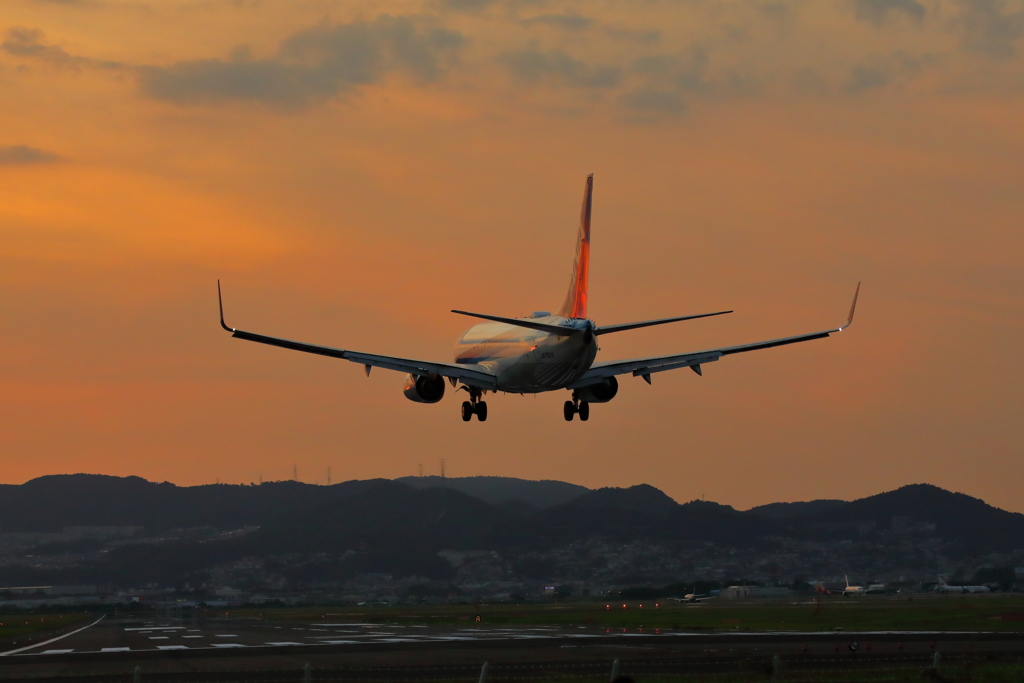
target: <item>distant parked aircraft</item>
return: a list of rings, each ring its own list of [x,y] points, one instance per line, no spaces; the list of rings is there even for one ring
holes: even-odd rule
[[[721,315],[733,311],[723,311],[636,322],[598,326],[588,318],[588,289],[593,176],[589,175],[586,182],[573,270],[566,299],[556,314],[539,310],[521,319],[455,310],[451,312],[488,321],[470,328],[457,342],[454,363],[428,362],[315,345],[239,330],[225,324],[222,300],[220,304],[221,326],[237,338],[292,350],[348,360],[364,366],[367,376],[373,366],[407,373],[403,395],[417,403],[436,403],[444,397],[446,380],[468,393],[468,400],[462,403],[461,419],[485,421],[488,413],[484,395],[488,392],[531,394],[565,389],[573,392],[562,408],[565,421],[572,421],[577,414],[582,422],[589,419],[591,403],[606,403],[616,396],[619,387],[616,376],[630,374],[651,383],[652,374],[686,367],[702,376],[701,366],[729,355],[828,337],[852,324],[859,288],[858,284],[846,323],[836,328],[756,343],[662,356],[595,363],[600,335],[674,322]],[[519,278],[530,277],[520,270]],[[515,287],[515,278],[508,285]]]
[[[944,578],[939,576],[939,582],[935,590],[939,592],[956,593],[986,593],[990,592],[990,588],[983,585],[951,585],[947,584]]]
[[[842,593],[844,597],[851,596],[862,596],[866,595],[868,591],[862,586],[857,585],[855,586],[851,586],[847,575],[845,576],[846,586]]]
[[[680,598],[668,598],[681,603],[695,603],[706,600],[716,598],[718,597],[719,591],[717,590],[713,590],[705,594],[700,594],[696,593],[696,588],[694,593],[687,594]]]

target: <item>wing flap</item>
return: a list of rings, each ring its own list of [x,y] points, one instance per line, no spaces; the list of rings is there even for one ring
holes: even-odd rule
[[[311,344],[249,332],[230,327],[224,322],[223,307],[219,281],[218,293],[221,326],[236,338],[291,350],[347,360],[369,367],[379,367],[391,370],[419,375],[438,375],[448,378],[454,378],[480,388],[491,389],[496,386],[496,376],[481,366],[470,366],[431,362],[359,352]]]
[[[824,338],[843,330],[852,323],[860,287],[858,283],[847,321],[844,325],[833,329],[772,340],[676,355],[596,363],[578,380],[568,388],[576,389],[599,383],[611,376],[631,373],[635,376],[640,376],[650,383],[650,375],[654,373],[686,367],[697,367],[705,363],[717,361],[724,356],[786,345]]]

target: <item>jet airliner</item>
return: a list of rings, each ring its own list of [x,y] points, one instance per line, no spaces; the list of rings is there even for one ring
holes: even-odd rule
[[[520,319],[456,310],[451,312],[487,321],[469,328],[456,343],[454,363],[432,362],[367,353],[299,342],[240,330],[226,325],[219,280],[218,287],[221,326],[236,338],[293,350],[347,360],[364,366],[368,377],[373,366],[406,373],[404,396],[417,403],[437,403],[445,396],[445,381],[469,394],[460,409],[463,421],[471,421],[474,415],[482,422],[488,418],[488,408],[484,398],[488,392],[531,394],[561,390],[572,392],[562,409],[565,421],[572,421],[577,414],[582,422],[589,419],[591,403],[607,403],[618,394],[618,375],[641,377],[650,385],[652,374],[686,367],[702,376],[702,366],[734,354],[824,338],[843,330],[852,323],[860,287],[858,283],[846,323],[837,328],[749,344],[645,358],[596,362],[599,336],[640,328],[731,313],[722,311],[627,323],[599,326],[587,317],[590,262],[593,174],[586,181],[569,291],[558,313],[538,311]]]

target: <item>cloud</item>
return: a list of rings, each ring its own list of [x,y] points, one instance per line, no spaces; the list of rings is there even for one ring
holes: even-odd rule
[[[440,4],[446,8],[451,10],[471,12],[481,10],[496,3],[498,0],[440,0]]]
[[[965,32],[964,45],[968,50],[988,54],[995,57],[1006,58],[1014,56],[1017,50],[1016,44],[1024,34],[1024,9],[1010,11],[1005,0],[961,0],[963,10],[960,21]]]
[[[517,77],[527,81],[538,82],[545,80],[553,80],[569,86],[605,88],[617,86],[621,79],[620,69],[613,66],[600,65],[592,66],[574,58],[559,50],[542,51],[534,49],[525,49],[506,52],[498,56],[497,61]]]
[[[554,14],[548,13],[520,20],[520,23],[525,26],[542,25],[564,30],[578,31],[589,28],[595,23],[592,18],[573,13]]]
[[[867,90],[883,87],[892,81],[892,76],[884,69],[877,67],[858,65],[853,68],[850,77],[845,86],[846,90],[853,93],[861,92]]]
[[[15,145],[11,146],[0,146],[0,165],[19,165],[40,164],[57,162],[61,159],[58,155],[36,148],[24,145]]]
[[[687,106],[681,95],[677,91],[649,88],[641,88],[624,93],[619,99],[620,104],[631,110],[647,114],[660,114],[679,115],[687,112]]]
[[[58,45],[48,45],[43,42],[44,34],[41,30],[22,27],[14,27],[7,30],[6,38],[0,45],[1,49],[13,56],[41,61],[55,67],[76,70],[84,68],[117,69],[123,66],[120,62],[95,60],[70,54]]]
[[[453,62],[466,40],[460,32],[441,28],[422,28],[412,18],[382,15],[371,21],[357,21],[347,24],[322,23],[294,34],[283,41],[276,56],[270,59],[251,59],[245,49],[236,50],[229,60],[213,59],[183,61],[165,67],[147,66],[139,69],[139,81],[142,92],[152,98],[182,104],[228,101],[248,101],[288,107],[299,107],[350,91],[357,86],[380,82],[391,71],[405,71],[421,81],[435,81],[443,74],[445,64]]]
[[[895,16],[902,15],[916,22],[920,23],[924,19],[926,12],[925,7],[917,0],[853,0],[855,14],[858,19],[881,27],[886,21]]]

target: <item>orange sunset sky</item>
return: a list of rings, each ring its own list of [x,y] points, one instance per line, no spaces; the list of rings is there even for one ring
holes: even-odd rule
[[[450,476],[487,475],[560,479],[594,487],[650,483],[681,501],[702,497],[743,508],[773,501],[861,497],[909,483],[928,482],[1024,512],[1024,3],[1019,0],[569,0],[430,0],[399,2],[308,0],[4,0],[0,13],[0,482],[19,483],[44,474],[80,472],[134,475],[186,485],[290,478],[295,463],[302,481],[340,480],[436,473],[443,457]],[[590,423],[563,422],[564,393],[489,397],[490,420],[463,424],[452,391],[437,405],[416,405],[401,396],[403,376],[377,368],[367,379],[360,365],[232,340],[217,324],[216,279],[222,278],[228,323],[243,329],[368,352],[450,362],[454,341],[470,322],[449,308],[508,315],[557,309],[566,292],[585,175],[595,173],[590,313],[599,325],[735,308],[733,315],[602,337],[601,360],[681,352],[827,329],[843,323],[857,281],[864,281],[855,325],[830,339],[725,358],[697,376],[684,370],[654,375],[653,387],[627,375],[614,402],[593,407]]]

